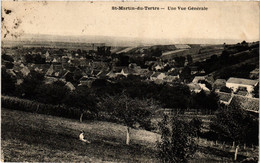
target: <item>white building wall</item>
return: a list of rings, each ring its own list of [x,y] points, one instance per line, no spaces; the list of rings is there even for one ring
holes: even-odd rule
[[[247,91],[250,93],[254,90],[254,86],[248,85],[239,84],[231,83],[226,83],[226,87],[227,87],[231,89],[235,92],[236,92],[239,87],[246,87]]]

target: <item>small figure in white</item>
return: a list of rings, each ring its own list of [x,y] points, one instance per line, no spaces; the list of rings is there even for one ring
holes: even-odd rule
[[[81,131],[80,136],[79,134],[79,139],[84,142],[86,143],[90,143],[91,142],[85,139],[84,138],[84,131]]]

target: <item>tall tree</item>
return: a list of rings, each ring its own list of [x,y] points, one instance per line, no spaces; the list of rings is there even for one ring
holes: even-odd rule
[[[107,112],[111,117],[112,118],[126,125],[126,144],[129,145],[130,141],[130,128],[134,127],[138,124],[143,128],[149,129],[150,127],[150,120],[151,112],[153,109],[154,111],[157,106],[150,100],[143,100],[131,98],[127,95],[124,93],[114,96],[109,96],[107,97],[102,99],[102,101],[99,105],[102,110]]]
[[[29,98],[34,99],[36,96],[36,88],[37,88],[41,85],[42,85],[44,79],[44,75],[41,73],[37,72],[33,70],[25,77],[23,83],[17,87],[19,95],[25,98]]]
[[[218,139],[226,141],[234,141],[240,144],[246,143],[251,144],[257,144],[258,142],[258,130],[259,132],[258,125],[259,127],[258,120],[258,116],[255,116],[251,114],[244,110],[240,109],[235,105],[234,105],[227,107],[223,107],[216,115],[216,117],[212,119],[212,123],[210,124],[210,128],[218,137]]]
[[[79,118],[80,122],[82,122],[84,114],[91,113],[89,114],[97,116],[98,112],[96,105],[96,99],[94,95],[92,95],[89,89],[85,87],[79,87],[74,91],[69,93],[64,102],[67,106],[76,108],[80,110],[81,114]]]
[[[187,55],[187,60],[189,64],[193,63],[193,59],[191,55]]]
[[[180,78],[184,81],[190,82],[192,77],[191,73],[191,69],[187,66],[186,67],[185,66],[180,74]]]
[[[62,81],[57,81],[51,84],[43,84],[36,89],[36,96],[38,101],[49,104],[58,105],[59,105],[63,103],[69,91],[68,89]]]
[[[2,94],[5,94],[10,95],[14,94],[15,90],[15,81],[10,74],[7,73],[5,68],[2,68],[1,73],[2,77],[1,75],[1,80]]]
[[[175,61],[175,65],[178,67],[183,67],[185,63],[186,58],[182,56],[178,57],[175,57],[174,59]]]
[[[196,150],[196,146],[192,137],[194,134],[192,133],[188,124],[180,119],[178,116],[174,116],[173,118],[169,120],[167,115],[165,115],[161,123],[159,123],[159,126],[161,134],[161,140],[157,142],[157,146],[159,150],[159,151],[158,155],[162,163],[172,163],[187,162],[187,159],[193,154],[194,154]]]

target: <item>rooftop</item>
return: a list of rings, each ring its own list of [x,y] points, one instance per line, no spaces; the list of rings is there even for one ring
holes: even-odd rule
[[[258,113],[259,109],[259,99],[257,98],[251,98],[243,96],[242,96],[237,95],[233,97],[231,103],[230,102],[231,106],[233,104],[241,109],[252,111],[257,111]]]
[[[258,82],[258,80],[251,80],[249,79],[237,78],[232,77],[228,79],[227,83],[231,83],[245,85],[250,85],[255,86]]]
[[[217,95],[218,93],[219,99],[219,100],[227,102],[231,99],[232,96],[231,93],[218,92]]]

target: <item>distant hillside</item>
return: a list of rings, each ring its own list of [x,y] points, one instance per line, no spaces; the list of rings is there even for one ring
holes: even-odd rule
[[[224,39],[223,40],[208,38],[196,38],[198,39],[190,38],[178,38],[166,39],[140,38],[123,37],[103,36],[86,36],[82,35],[76,36],[72,36],[66,35],[68,36],[54,35],[42,35],[28,34],[24,34],[18,38],[12,39],[14,38],[4,38],[1,40],[5,42],[8,41],[15,41],[36,42],[65,42],[72,43],[70,42],[85,43],[106,43],[106,45],[113,46],[145,46],[160,45],[181,44],[215,44],[232,43],[230,44],[235,43],[243,41],[244,40],[240,40]]]

